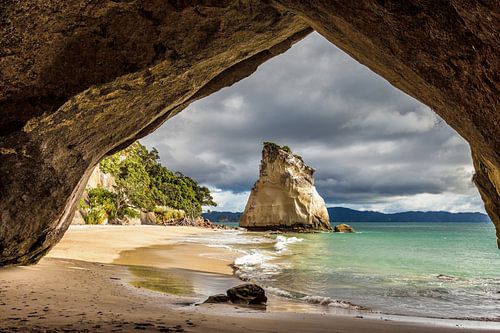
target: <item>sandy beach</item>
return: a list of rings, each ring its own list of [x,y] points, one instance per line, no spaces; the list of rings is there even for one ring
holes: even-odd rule
[[[270,298],[268,310],[251,309],[226,305],[191,305],[202,300],[199,294],[224,292],[226,287],[240,282],[233,276],[230,266],[236,255],[224,249],[179,242],[183,237],[220,232],[215,230],[188,227],[124,226],[78,226],[70,228],[61,242],[37,265],[25,267],[13,267],[0,270],[0,332],[134,332],[140,330],[158,332],[399,332],[499,332],[498,323],[483,323],[453,320],[434,320],[359,313],[336,315],[322,313],[300,312],[300,308],[273,303],[276,299]],[[152,289],[148,284],[159,285],[153,280],[158,275],[170,277],[172,282]]]

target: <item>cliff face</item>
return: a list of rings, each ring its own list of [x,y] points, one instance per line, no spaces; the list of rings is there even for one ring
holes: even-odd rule
[[[300,158],[272,143],[265,143],[262,153],[259,178],[253,187],[245,209],[240,220],[240,226],[252,230],[298,230],[302,231],[331,230],[328,213],[324,201],[315,189],[313,176],[314,169],[306,165]]]
[[[103,188],[111,192],[115,192],[117,190],[115,189],[116,183],[115,178],[110,174],[104,173],[101,169],[99,163],[93,170],[91,174],[87,183],[86,188],[99,188],[97,187]]]
[[[88,198],[87,191],[93,188],[102,188],[107,190],[111,192],[115,192],[117,190],[115,189],[116,183],[115,178],[111,175],[103,172],[98,164],[92,171],[85,188],[85,190],[81,198],[85,200]],[[70,224],[77,225],[82,225],[86,223],[84,217],[86,213],[85,209],[77,208]],[[108,222],[106,219],[106,225]]]
[[[245,0],[241,1],[122,1],[6,0],[0,2],[0,174],[0,266],[36,262],[61,238],[70,223],[78,200],[94,167],[102,157],[123,148],[152,131],[192,102],[248,76],[262,63],[287,49],[314,29],[359,61],[382,76],[395,86],[428,105],[470,143],[476,171],[475,181],[500,239],[500,107],[499,94],[500,10],[496,1],[472,1],[458,0],[428,1],[421,0],[401,1],[280,0],[270,1]]]

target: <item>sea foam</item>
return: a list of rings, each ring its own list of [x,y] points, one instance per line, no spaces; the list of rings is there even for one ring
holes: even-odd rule
[[[366,310],[366,308],[362,306],[357,305],[347,301],[333,299],[333,298],[321,296],[305,296],[299,299],[308,303],[321,305],[326,306],[336,307],[345,309],[358,310]]]
[[[234,267],[236,268],[235,275],[241,279],[246,280],[252,280],[262,282],[268,281],[281,273],[283,269],[288,267],[288,262],[281,260],[276,260],[284,256],[293,254],[292,253],[287,246],[294,243],[302,242],[303,238],[293,237],[286,237],[279,234],[275,239],[269,238],[266,240],[270,240],[274,243],[273,245],[274,251],[270,250],[254,249],[243,251],[243,255],[237,258],[234,262]]]
[[[288,250],[288,245],[291,244],[304,241],[304,239],[295,237],[287,237],[280,235],[279,234],[276,238],[276,242],[274,245],[274,247],[278,253],[280,253]]]

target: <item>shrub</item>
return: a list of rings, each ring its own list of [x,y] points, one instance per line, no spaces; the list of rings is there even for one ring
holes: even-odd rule
[[[114,217],[116,214],[115,202],[114,193],[113,193],[101,188],[95,188],[87,191],[87,200],[81,199],[80,202],[80,207],[86,212],[83,215],[86,224],[103,224],[106,219]]]
[[[88,224],[103,224],[106,219],[111,220],[111,219],[127,217],[139,217],[139,213],[124,202],[123,197],[118,193],[114,193],[103,188],[92,188],[87,191],[87,200],[80,200],[80,206],[84,211],[83,217],[87,225]]]
[[[161,223],[168,222],[174,220],[180,220],[186,217],[185,211],[171,208],[170,207],[162,206],[157,206],[154,211],[157,221],[157,223]]]
[[[278,144],[271,142],[267,141],[263,143],[263,145],[269,147],[269,149],[274,150],[281,150],[286,152],[290,154],[292,154],[292,151],[289,146],[285,145],[283,146],[279,146]],[[302,161],[303,162],[304,162],[302,157],[300,155],[294,154],[293,156]]]

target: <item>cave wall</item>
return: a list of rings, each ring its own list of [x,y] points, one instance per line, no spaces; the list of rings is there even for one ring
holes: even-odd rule
[[[288,49],[292,44],[312,31],[299,17],[255,1],[136,1],[41,0],[37,1],[10,1],[3,3],[1,33],[2,49],[0,65],[1,80],[0,159],[0,266],[36,262],[60,239],[70,223],[75,206],[92,168],[104,155],[122,148],[151,131],[193,101],[251,74],[262,62]]]
[[[262,63],[287,49],[314,29],[359,61],[384,77],[394,85],[428,105],[470,143],[476,170],[475,181],[500,237],[500,155],[498,74],[499,32],[499,10],[495,1],[397,1],[369,0],[360,2],[291,0],[264,1],[252,0],[232,1],[96,0],[5,0],[0,6],[0,266],[36,262],[60,239],[70,223],[75,206],[93,166],[105,155],[120,149],[149,133],[192,102],[248,76]]]

